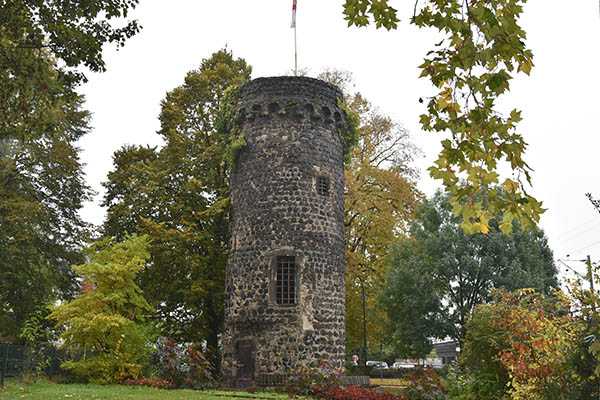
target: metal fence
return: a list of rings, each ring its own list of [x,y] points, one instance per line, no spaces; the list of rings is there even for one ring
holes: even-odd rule
[[[4,379],[7,377],[12,377],[19,376],[27,368],[27,350],[25,346],[5,343],[0,343],[0,386],[4,386]]]

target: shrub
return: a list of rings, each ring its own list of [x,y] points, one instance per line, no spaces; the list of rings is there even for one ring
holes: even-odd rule
[[[71,360],[64,362],[61,366],[83,380],[98,383],[111,383],[138,378],[149,353],[149,332],[145,324],[144,315],[153,312],[135,281],[137,275],[144,267],[149,257],[147,236],[130,236],[124,242],[114,243],[110,240],[101,241],[92,246],[89,252],[89,263],[72,268],[84,278],[83,290],[78,297],[57,307],[50,316],[63,331],[61,338],[64,342],[63,346],[70,354]]]
[[[22,341],[27,345],[27,362],[29,371],[35,375],[54,375],[59,372],[59,353],[54,343],[58,340],[58,334],[54,328],[54,323],[49,318],[51,310],[49,306],[42,306],[35,310],[24,323],[19,336]]]
[[[329,400],[408,400],[408,398],[379,391],[373,389],[363,388],[356,386],[349,386],[345,387],[335,386],[318,386],[313,389],[312,394],[319,398]]]
[[[414,400],[442,400],[446,399],[446,388],[439,374],[434,370],[430,368],[423,369],[417,369],[409,374],[408,375],[409,384],[406,393],[409,399]]]
[[[327,360],[322,360],[314,365],[311,364],[299,366],[288,379],[286,385],[286,390],[289,394],[298,395],[307,395],[311,393],[314,387],[321,387],[338,386],[340,383],[340,378],[344,370],[332,366]]]
[[[502,398],[507,395],[516,400],[570,399],[576,391],[575,371],[571,362],[582,328],[582,324],[569,314],[569,302],[559,294],[555,297],[546,297],[531,290],[527,289],[511,293],[503,291],[497,292],[493,303],[478,306],[469,321],[461,361],[466,375],[459,379],[454,379],[451,392],[455,399],[468,399],[489,400]]]
[[[173,383],[177,387],[188,387],[201,389],[215,386],[216,382],[210,371],[210,363],[207,358],[203,349],[200,345],[192,343],[181,344],[169,338],[160,338],[157,345],[157,350],[154,355],[155,363],[158,375],[163,379]]]
[[[140,378],[138,379],[129,379],[122,382],[126,385],[137,386],[144,386],[151,387],[159,389],[170,389],[174,388],[173,383],[167,380],[158,378]]]

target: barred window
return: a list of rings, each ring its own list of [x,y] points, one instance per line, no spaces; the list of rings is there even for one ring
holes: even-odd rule
[[[275,300],[278,305],[292,305],[296,304],[296,261],[294,256],[278,256],[276,260],[276,271],[275,294]]]
[[[329,194],[330,185],[329,178],[325,176],[319,176],[317,179],[317,190],[318,194],[324,196],[328,196]]]

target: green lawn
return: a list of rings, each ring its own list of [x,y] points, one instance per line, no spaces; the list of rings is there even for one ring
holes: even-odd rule
[[[206,391],[180,390],[160,390],[151,388],[111,385],[56,384],[42,381],[30,384],[22,384],[16,381],[8,381],[5,388],[0,389],[0,400],[16,400],[20,399],[31,400],[159,400],[215,400],[238,399],[254,399],[277,400],[288,399],[288,396],[269,392],[259,392],[253,393],[221,391],[216,390]]]

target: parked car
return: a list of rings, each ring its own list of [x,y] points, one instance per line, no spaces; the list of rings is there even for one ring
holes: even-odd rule
[[[387,363],[383,361],[367,361],[366,364],[367,367],[372,367],[375,369],[388,369],[389,367]]]
[[[394,362],[394,364],[392,366],[393,369],[411,369],[416,367],[417,366],[413,363],[407,362]]]

